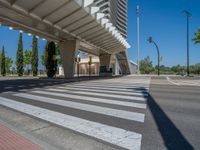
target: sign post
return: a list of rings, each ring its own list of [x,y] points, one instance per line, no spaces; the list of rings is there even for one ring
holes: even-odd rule
[[[75,58],[75,62],[77,63],[77,74],[79,80],[79,71],[81,59],[79,55]]]
[[[89,56],[89,62],[88,60],[89,70],[89,79],[91,76],[91,70],[92,60],[92,56]]]

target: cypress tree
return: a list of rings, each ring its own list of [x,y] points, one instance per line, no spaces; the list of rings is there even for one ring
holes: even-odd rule
[[[0,63],[1,61],[1,75],[4,76],[6,75],[6,71],[5,60],[5,55],[4,46],[2,49],[1,59]]]
[[[23,76],[24,71],[23,66],[23,44],[22,37],[22,33],[20,33],[19,38],[18,47],[16,57],[16,62],[17,72],[18,76]]]
[[[33,36],[32,45],[32,63],[31,61],[32,65],[33,76],[37,76],[38,72],[38,42],[36,36]]]
[[[56,53],[56,47],[54,42],[50,42],[48,45],[47,52],[47,58],[46,67],[47,75],[49,78],[53,78],[55,75],[57,70],[57,66]]]
[[[47,65],[47,60],[48,48],[49,42],[47,40],[47,42],[44,49],[42,56],[41,55],[42,65],[44,65],[46,70]]]

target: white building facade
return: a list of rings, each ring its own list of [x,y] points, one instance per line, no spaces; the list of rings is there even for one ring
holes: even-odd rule
[[[111,22],[117,29],[123,37],[127,39],[127,23],[128,19],[127,6],[127,0],[96,0],[94,1],[97,6],[101,8],[99,9],[106,15],[105,17],[109,19]]]
[[[127,35],[128,17],[128,0],[94,0],[94,2],[96,5],[96,6],[100,7],[101,12],[103,12],[104,13],[106,18],[110,20],[110,21],[113,25],[125,39],[127,39]],[[133,74],[132,69],[130,69],[130,63],[128,60],[128,53],[126,49],[125,51],[114,54],[116,55],[116,58],[121,69],[122,74]]]

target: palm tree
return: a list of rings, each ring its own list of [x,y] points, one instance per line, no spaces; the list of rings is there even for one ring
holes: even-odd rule
[[[196,43],[200,43],[200,27],[197,32],[195,34],[195,38],[192,40]]]

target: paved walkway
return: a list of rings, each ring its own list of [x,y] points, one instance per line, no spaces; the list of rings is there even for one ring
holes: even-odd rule
[[[0,150],[41,150],[43,149],[39,146],[33,143],[19,134],[18,134],[5,126],[1,124],[0,125],[0,134],[1,132],[0,139]]]
[[[127,77],[97,80],[72,83],[55,84],[52,86],[39,86],[42,88],[30,89],[26,89],[22,91],[6,94],[2,94],[0,97],[0,105],[7,107],[40,119],[71,130],[90,137],[110,144],[122,148],[120,149],[140,150],[142,138],[141,129],[145,120],[145,114],[147,106],[146,103],[150,81],[150,77],[137,77],[127,76]],[[53,84],[51,80],[49,84]]]

